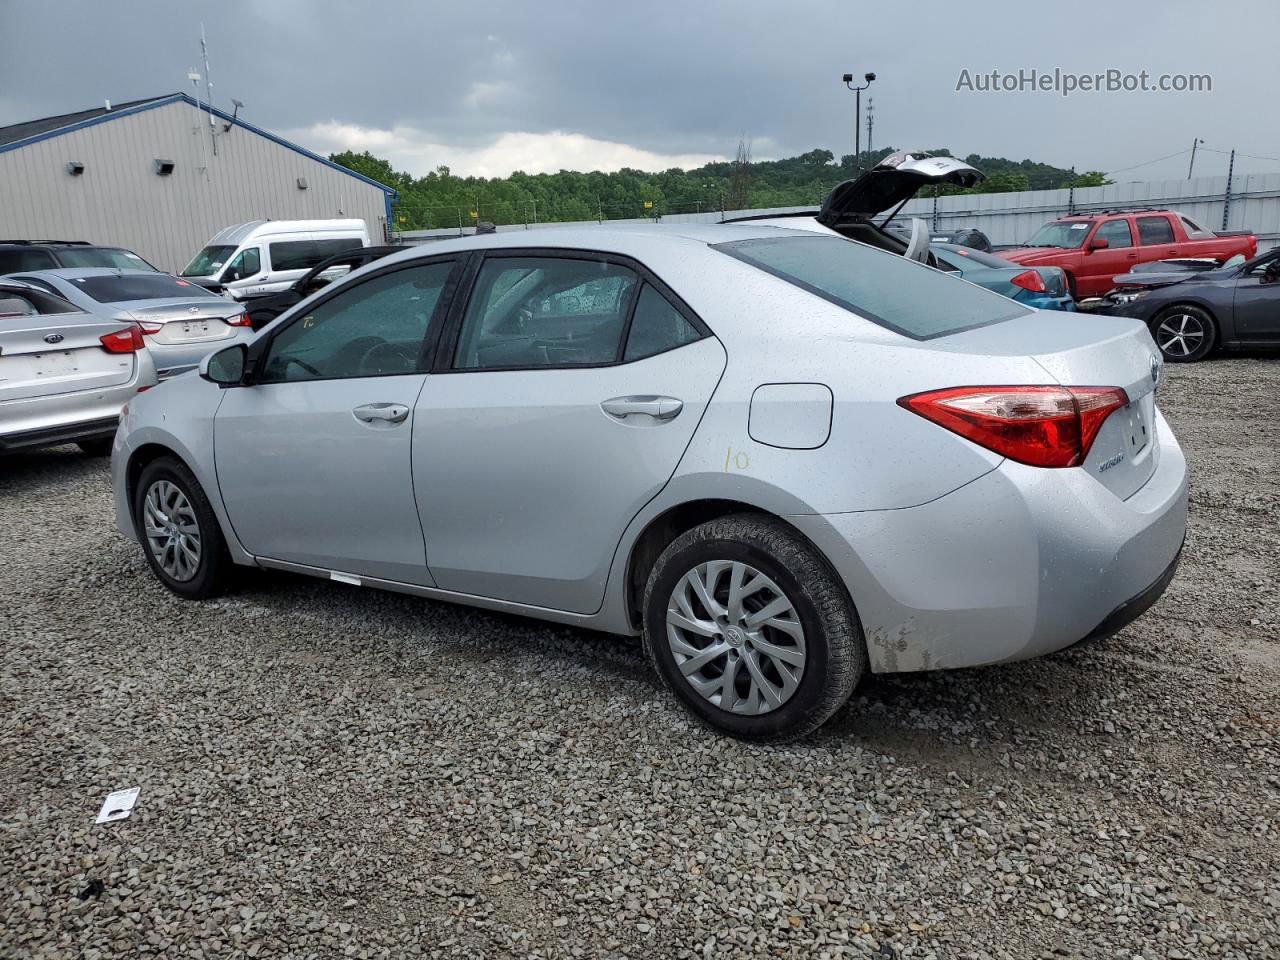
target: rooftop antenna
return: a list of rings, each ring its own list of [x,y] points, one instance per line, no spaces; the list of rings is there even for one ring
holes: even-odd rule
[[[238,117],[238,110],[244,107],[244,103],[238,100],[239,99],[232,98],[233,108],[233,115],[230,121],[224,124],[223,129],[224,133],[229,132]]]
[[[206,105],[208,112],[210,140],[215,158],[217,154],[215,121],[212,111],[212,83],[210,75],[204,24],[201,22],[201,38],[200,42],[207,93]]]
[[[192,69],[187,76],[188,80],[192,82],[196,95],[195,99],[199,104],[199,85],[202,78],[199,73]],[[208,149],[197,127],[197,134],[199,135],[204,163],[203,171],[207,180],[209,171],[208,167],[209,165]]]

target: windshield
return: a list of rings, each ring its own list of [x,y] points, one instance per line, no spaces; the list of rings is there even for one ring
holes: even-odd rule
[[[155,273],[151,274],[134,273],[73,278],[69,281],[96,301],[106,303],[188,297],[195,298],[216,296],[203,288],[166,274]]]
[[[68,268],[91,267],[103,267],[121,269],[157,271],[155,267],[135,253],[121,248],[99,247],[65,248],[59,251],[59,258],[63,266]]]
[[[1092,223],[1091,221],[1058,221],[1045,224],[1027,241],[1026,246],[1034,247],[1038,246],[1068,248],[1077,248],[1081,245]]]
[[[812,237],[756,239],[719,244],[713,248],[746,262],[879,325],[914,339],[930,339],[1026,315],[1029,311],[1006,298],[900,256],[838,238]]]
[[[220,270],[237,248],[235,245],[212,245],[204,247],[183,270],[180,275],[186,277],[202,277],[213,276]]]

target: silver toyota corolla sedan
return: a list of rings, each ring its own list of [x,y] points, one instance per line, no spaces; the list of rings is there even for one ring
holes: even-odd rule
[[[155,271],[100,268],[62,268],[14,274],[14,278],[62,296],[84,310],[107,319],[131,321],[138,324],[162,380],[195,368],[201,359],[215,349],[251,338],[250,320],[243,306],[186,280]]]
[[[1161,360],[1142,323],[1038,311],[894,254],[834,236],[749,224],[531,230],[442,242],[381,259],[310,297],[242,344],[214,353],[195,375],[164,383],[128,404],[114,443],[113,478],[119,529],[140,542],[158,579],[183,598],[215,596],[233,564],[274,568],[642,637],[651,663],[686,707],[716,727],[746,739],[780,739],[813,730],[841,706],[865,673],[976,666],[1036,656],[1120,629],[1156,600],[1172,577],[1184,537],[1187,488],[1184,456],[1155,403]]]

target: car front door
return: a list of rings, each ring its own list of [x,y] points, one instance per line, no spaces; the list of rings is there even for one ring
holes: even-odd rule
[[[254,556],[356,576],[430,585],[412,481],[410,453],[415,404],[424,381],[427,358],[451,295],[456,261],[447,259],[403,265],[338,288],[256,347],[250,385],[227,388],[215,419],[215,458],[220,491],[237,537]]]
[[[599,610],[613,555],[627,525],[670,479],[713,393],[727,359],[723,347],[675,295],[638,265],[615,258],[548,251],[545,255],[492,253],[476,268],[468,303],[455,306],[449,341],[441,349],[415,409],[413,453],[414,477],[431,571],[438,587],[455,592],[579,613]]]
[[[1097,228],[1087,242],[1084,254],[1081,258],[1081,270],[1077,277],[1076,290],[1077,296],[1097,296],[1105,293],[1114,286],[1113,279],[1116,275],[1127,273],[1138,259],[1138,253],[1134,245],[1130,223],[1126,217],[1103,221]],[[1106,247],[1094,247],[1098,240],[1106,240]]]
[[[1253,341],[1268,341],[1280,339],[1280,253],[1266,260],[1256,263],[1236,281],[1234,296],[1234,316],[1236,335],[1239,339]]]

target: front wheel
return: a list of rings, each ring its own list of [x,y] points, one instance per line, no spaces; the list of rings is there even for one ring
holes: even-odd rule
[[[660,556],[648,578],[644,600],[644,644],[648,657],[673,693],[696,715],[718,729],[744,740],[775,741],[797,738],[819,727],[846,702],[867,667],[865,644],[857,616],[842,585],[824,561],[797,532],[774,518],[743,514],[712,520],[681,535]]]
[[[1157,315],[1151,322],[1151,333],[1164,358],[1170,362],[1193,362],[1204,358],[1212,350],[1216,337],[1216,327],[1212,318],[1207,312],[1197,307],[1187,305],[1168,308]]]
[[[177,595],[186,599],[208,599],[223,592],[232,564],[223,535],[207,496],[188,467],[176,458],[162,457],[150,463],[142,470],[134,496],[134,516],[138,534],[149,564],[162,583]]]

